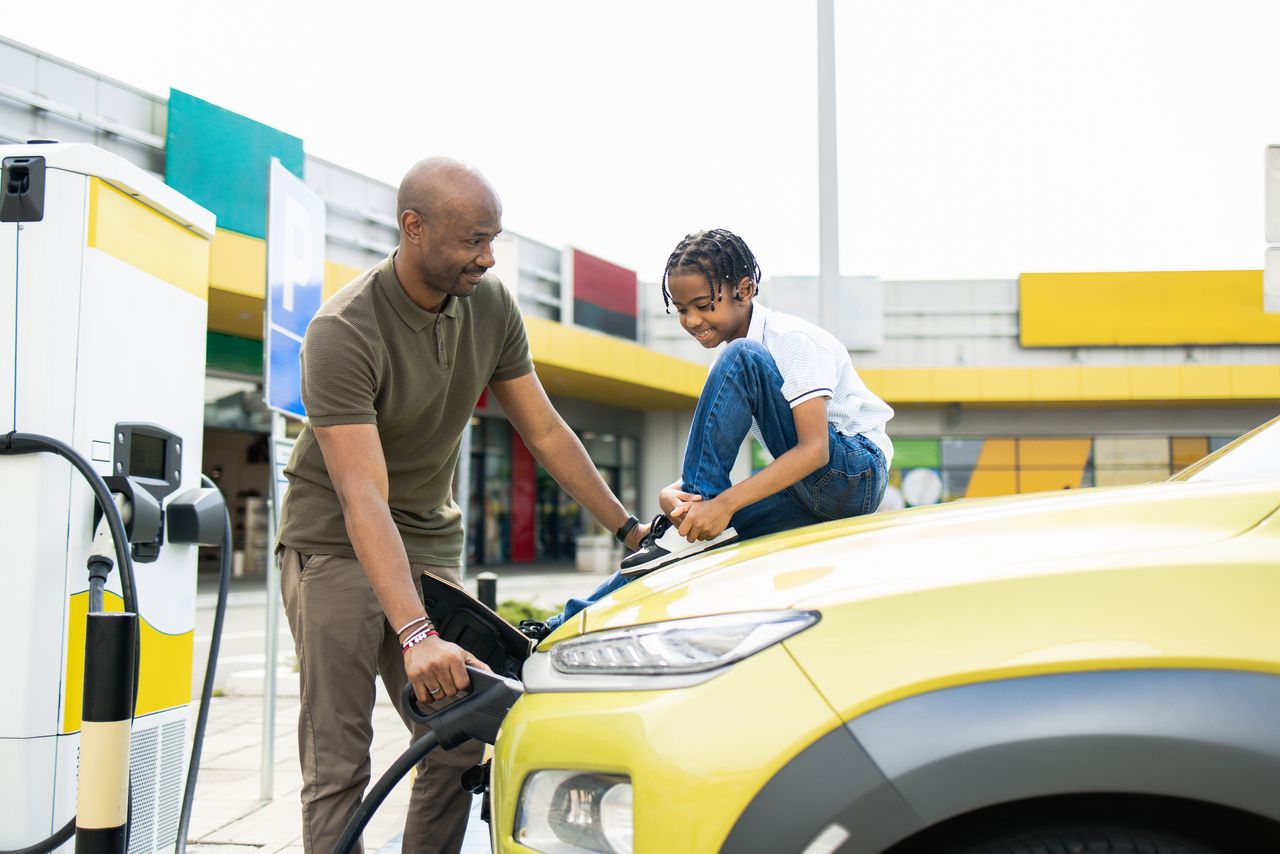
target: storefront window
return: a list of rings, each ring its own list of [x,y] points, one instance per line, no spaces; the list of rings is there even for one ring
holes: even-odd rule
[[[937,501],[932,490],[934,473],[940,476],[941,501],[1034,492],[1145,483],[1163,480],[1231,440],[1227,437],[1102,436],[1094,437],[1010,437],[919,439],[895,439],[895,452],[885,510]]]
[[[481,418],[473,428],[472,443],[471,498],[467,516],[467,539],[468,563],[473,565],[502,563],[510,560],[511,478],[511,426],[502,419]]]
[[[474,566],[499,563],[537,561],[572,561],[575,556],[578,537],[583,534],[610,534],[560,488],[549,472],[533,463],[531,455],[505,419],[477,418],[473,423],[471,466],[471,496],[466,518],[468,564]],[[604,481],[627,507],[637,507],[639,476],[638,441],[634,436],[605,433],[584,432],[580,438]]]
[[[634,437],[620,437],[616,434],[587,431],[580,435],[589,456],[611,491],[628,507],[634,507],[635,484],[638,480],[635,462]],[[580,533],[586,535],[611,534],[593,517],[585,512],[580,515]],[[623,445],[627,440],[633,445],[629,453],[633,459],[626,478],[633,494],[631,501],[623,494]]]
[[[567,495],[547,471],[539,465],[537,472],[536,556],[537,560],[556,561],[572,561],[576,554],[576,542],[581,507]]]

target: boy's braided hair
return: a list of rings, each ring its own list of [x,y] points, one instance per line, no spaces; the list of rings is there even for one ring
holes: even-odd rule
[[[699,272],[707,281],[712,304],[722,299],[723,285],[727,283],[733,288],[734,299],[740,300],[736,287],[741,278],[749,278],[754,285],[753,296],[758,294],[761,272],[752,252],[740,237],[724,229],[712,229],[689,234],[679,242],[667,260],[662,280],[662,290],[665,306],[669,310],[672,302],[667,280],[672,273],[684,270]]]

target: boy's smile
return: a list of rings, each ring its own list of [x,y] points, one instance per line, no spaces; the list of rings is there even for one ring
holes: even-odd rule
[[[751,301],[755,285],[747,278],[738,287],[738,298],[735,299],[732,286],[726,283],[721,288],[722,299],[714,300],[706,277],[700,271],[690,272],[674,272],[669,275],[667,284],[672,304],[677,310],[681,324],[704,348],[713,348],[719,344],[747,336],[751,314]]]

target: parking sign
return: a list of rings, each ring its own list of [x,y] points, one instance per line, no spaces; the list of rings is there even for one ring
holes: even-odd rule
[[[265,305],[264,352],[265,397],[268,408],[298,418],[306,417],[300,391],[300,351],[305,330],[321,304],[324,269],[325,208],[322,200],[277,160],[272,158],[270,168],[267,231],[267,297]]]

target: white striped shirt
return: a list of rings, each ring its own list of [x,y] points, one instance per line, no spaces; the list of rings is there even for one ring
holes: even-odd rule
[[[762,344],[772,356],[783,379],[782,394],[792,408],[816,397],[827,397],[827,420],[842,436],[865,435],[884,451],[887,466],[893,457],[893,446],[884,426],[893,416],[893,410],[866,387],[852,365],[848,350],[829,332],[798,317],[770,309],[754,300],[747,338]],[[758,426],[753,419],[752,432],[763,448],[767,449]]]

